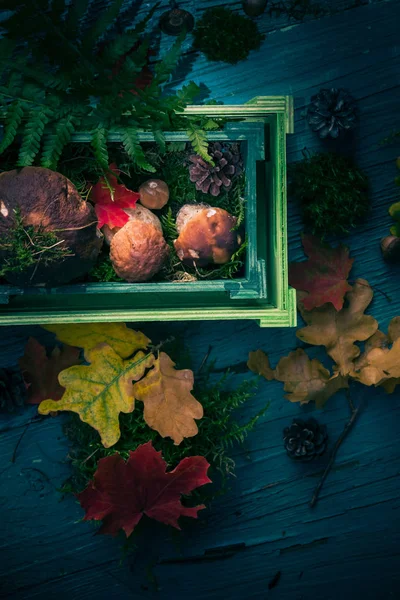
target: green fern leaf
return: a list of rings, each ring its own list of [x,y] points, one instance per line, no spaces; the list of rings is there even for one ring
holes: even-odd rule
[[[39,151],[41,142],[45,128],[54,113],[48,108],[42,108],[31,111],[23,133],[23,138],[19,153],[17,164],[18,167],[23,167],[32,165],[36,156]]]
[[[86,55],[89,56],[93,53],[93,49],[109,28],[118,17],[125,0],[113,0],[113,2],[103,11],[89,31],[85,33],[85,37],[83,45],[83,49]]]
[[[5,131],[4,136],[0,145],[0,154],[13,142],[15,137],[17,133],[18,128],[23,118],[24,114],[24,109],[22,101],[16,99],[10,106],[7,112],[6,121]]]
[[[138,135],[137,129],[131,127],[125,129],[123,133],[122,140],[124,148],[128,155],[134,162],[138,166],[142,169],[154,173],[156,170],[147,160],[142,147],[139,140]]]
[[[196,127],[194,123],[189,123],[187,131],[187,134],[195,152],[204,159],[207,163],[214,165],[211,157],[208,152],[208,146],[207,135],[205,131]]]
[[[186,85],[177,91],[176,95],[180,102],[183,109],[189,104],[193,102],[193,101],[200,92],[200,88],[195,82],[191,81]]]
[[[177,39],[173,45],[160,62],[156,64],[155,71],[155,76],[153,82],[154,85],[159,85],[164,83],[168,80],[175,69],[180,59],[181,53],[182,44],[185,38],[185,34],[183,32]]]
[[[75,129],[74,116],[69,115],[57,122],[53,132],[49,134],[45,137],[41,161],[41,166],[50,169],[56,169],[60,157],[65,146],[70,140]]]
[[[203,127],[205,131],[211,131],[220,129],[220,124],[216,121],[212,119],[208,119],[204,122]]]
[[[71,39],[76,38],[79,30],[80,23],[87,11],[90,1],[90,0],[75,0],[70,3],[65,25],[65,29],[71,33]]]
[[[153,128],[153,131],[154,139],[158,146],[161,152],[161,153],[165,153],[166,149],[166,140],[163,131],[155,128]]]
[[[95,157],[97,161],[103,170],[108,171],[109,160],[107,144],[107,137],[108,133],[105,127],[100,124],[92,133],[91,142]]]

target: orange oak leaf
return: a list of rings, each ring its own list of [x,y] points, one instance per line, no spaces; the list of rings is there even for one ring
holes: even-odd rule
[[[392,393],[400,382],[400,317],[395,317],[389,325],[387,337],[384,333],[379,331],[366,342],[364,352],[354,363],[354,371],[351,376],[365,385],[382,386],[388,393]]]
[[[47,357],[46,350],[35,338],[29,338],[25,348],[24,356],[19,359],[19,364],[24,376],[25,381],[28,386],[28,394],[27,403],[32,404],[37,404],[50,397],[56,401],[60,400],[66,390],[59,382],[58,376],[60,372],[74,365],[80,364],[80,349],[65,345],[61,347],[55,347],[52,351],[50,357]]]
[[[95,206],[95,209],[98,220],[98,227],[100,228],[107,224],[112,228],[117,227],[122,227],[128,222],[129,217],[123,208],[134,208],[139,198],[139,194],[129,189],[118,181],[116,175],[119,175],[120,171],[117,167],[115,163],[109,165],[109,169],[112,173],[107,175],[108,186],[104,177],[101,177],[98,182],[94,185],[91,191],[90,197]],[[110,187],[113,189],[113,195],[111,194]]]
[[[206,506],[187,507],[181,504],[181,494],[186,495],[201,486],[212,482],[207,476],[209,464],[203,456],[185,457],[173,471],[166,472],[167,464],[153,447],[151,441],[130,452],[127,462],[117,453],[99,460],[94,477],[85,490],[78,495],[79,502],[86,513],[84,520],[100,520],[104,521],[98,533],[116,535],[121,528],[128,538],[144,515],[179,529],[178,519],[181,515],[197,518],[197,513]]]
[[[193,388],[194,382],[193,372],[187,369],[183,370],[174,370],[175,363],[162,351],[154,363],[154,368],[150,370],[144,378],[133,385],[133,394],[136,399],[144,403],[144,419],[149,426],[154,429],[163,437],[171,437],[176,445],[180,444],[184,438],[194,436],[199,432],[195,419],[203,418],[203,408],[190,392]]]
[[[360,354],[360,348],[354,342],[367,340],[375,333],[378,327],[378,323],[372,316],[363,314],[373,298],[373,292],[367,281],[358,278],[351,291],[346,294],[347,305],[338,312],[331,303],[309,311],[305,310],[304,306],[300,300],[299,308],[303,318],[308,326],[299,330],[296,334],[298,338],[307,343],[314,345],[323,345],[336,364],[334,368],[335,373],[346,376],[354,370],[354,361]]]
[[[284,390],[288,393],[285,397],[292,402],[300,402],[300,404],[306,404],[313,400],[318,408],[322,408],[330,397],[331,397],[340,389],[348,388],[348,382],[347,377],[339,376],[332,378],[329,371],[316,359],[310,360],[302,348],[298,348],[287,356],[280,359],[275,370],[275,379],[284,383]]]
[[[341,244],[337,249],[324,244],[316,237],[311,235],[302,235],[303,249],[308,257],[307,261],[289,264],[289,284],[296,289],[308,292],[303,298],[303,305],[306,310],[311,310],[330,302],[338,310],[342,310],[345,294],[352,289],[347,280],[354,259],[349,259],[349,249]]]
[[[247,364],[248,368],[253,372],[264,377],[265,379],[269,381],[274,379],[274,370],[270,366],[268,356],[260,349],[256,351],[250,352]]]

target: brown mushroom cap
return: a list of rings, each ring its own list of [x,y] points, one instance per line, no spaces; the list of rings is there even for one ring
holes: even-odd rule
[[[21,170],[13,170],[0,174],[0,197],[1,201],[0,220],[0,240],[12,229],[15,223],[15,211],[19,209],[24,225],[37,227],[46,232],[52,232],[62,243],[62,247],[68,248],[70,256],[66,257],[59,262],[44,264],[39,262],[22,273],[11,273],[6,277],[9,282],[18,285],[49,284],[54,285],[68,282],[88,272],[95,263],[103,242],[103,237],[97,227],[97,218],[93,207],[81,198],[74,185],[62,174],[40,167],[26,167]],[[7,259],[7,252],[0,253],[0,259]]]
[[[169,247],[163,236],[161,224],[158,218],[143,207],[135,207],[132,212],[131,220],[123,227],[113,235],[110,247],[110,258],[117,275],[129,282],[144,282],[152,278],[161,268],[169,253]],[[153,216],[149,219],[148,213]]]
[[[133,220],[138,219],[144,222],[149,223],[153,225],[162,233],[162,228],[161,223],[157,216],[149,210],[138,203],[134,208],[124,208],[123,211],[129,216],[129,220]],[[104,236],[107,243],[110,244],[115,234],[123,228],[117,227],[112,228],[105,224],[102,228],[102,232]]]
[[[142,205],[149,209],[155,210],[163,208],[167,203],[169,199],[169,189],[167,183],[159,179],[149,179],[142,184],[139,189],[140,201]]]
[[[221,264],[228,262],[241,243],[241,236],[235,229],[237,219],[222,208],[209,207],[202,205],[184,205],[178,213],[176,221],[179,238],[173,242],[179,259],[185,264],[190,265],[205,266],[210,263]]]

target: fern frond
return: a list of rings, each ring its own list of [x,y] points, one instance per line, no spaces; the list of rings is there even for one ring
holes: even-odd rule
[[[181,50],[183,42],[185,38],[185,34],[183,32],[177,39],[173,45],[167,53],[163,56],[161,61],[156,64],[155,71],[155,76],[153,82],[156,86],[164,83],[168,81],[171,75],[175,69],[179,61],[181,54]]]
[[[138,137],[138,133],[136,128],[131,127],[125,129],[123,133],[122,140],[124,148],[128,155],[134,162],[138,167],[146,171],[154,173],[156,170],[147,160],[140,142]]]
[[[194,123],[189,122],[187,132],[187,134],[195,152],[200,156],[207,162],[213,165],[214,164],[211,157],[208,152],[208,146],[207,135],[205,131],[196,127]]]
[[[109,160],[107,144],[107,137],[108,133],[105,127],[100,124],[92,133],[91,143],[94,153],[95,157],[102,169],[108,171]]]
[[[200,92],[200,88],[195,82],[191,81],[175,93],[183,109],[189,104],[193,102],[196,97]]]
[[[0,155],[14,140],[14,139],[17,134],[18,127],[19,127],[24,115],[24,108],[22,100],[15,100],[9,107],[7,112],[5,130],[4,136],[1,142],[0,147]]]
[[[70,32],[72,39],[77,37],[79,32],[80,24],[86,13],[90,2],[90,0],[73,0],[70,4],[67,15],[65,23],[65,29]]]
[[[211,119],[208,119],[204,122],[203,127],[205,131],[211,131],[220,129],[220,124],[216,121],[210,118]]]
[[[18,157],[17,166],[22,167],[29,166],[33,164],[35,158],[39,151],[41,142],[45,128],[54,113],[48,108],[42,108],[31,111],[27,122],[24,129],[22,142]]]
[[[41,166],[50,169],[56,169],[60,157],[65,146],[70,140],[75,128],[74,116],[68,115],[57,122],[54,128],[54,131],[45,136],[41,161]]]
[[[165,153],[166,149],[166,141],[165,136],[163,131],[159,129],[153,128],[153,131],[154,139],[158,146],[162,154]]]
[[[118,17],[125,0],[114,0],[108,7],[104,9],[101,15],[97,19],[94,24],[85,35],[84,41],[82,45],[86,55],[89,56],[93,53],[93,49]]]

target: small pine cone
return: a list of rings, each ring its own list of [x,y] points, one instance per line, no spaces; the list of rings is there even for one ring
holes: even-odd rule
[[[330,88],[332,89],[321,89],[316,95],[312,96],[310,104],[307,111],[307,120],[312,130],[318,133],[319,137],[322,139],[329,137],[334,138],[338,138],[343,131],[353,128],[356,122],[356,103],[353,97],[346,90],[342,89]]]
[[[313,417],[306,421],[299,419],[294,419],[292,425],[284,429],[283,436],[285,448],[290,458],[300,461],[309,461],[317,456],[321,456],[326,451],[328,436],[326,426],[318,423]]]
[[[222,144],[218,142],[209,143],[208,151],[215,164],[213,166],[205,161],[198,155],[193,155],[188,158],[192,163],[189,168],[190,176],[190,180],[196,184],[196,189],[205,193],[209,193],[214,196],[218,196],[222,189],[229,190],[232,184],[232,178],[238,175],[242,172],[243,164],[238,144]]]
[[[0,412],[14,412],[16,408],[24,405],[27,394],[26,386],[24,382],[22,374],[19,367],[10,367],[12,368],[0,369]]]

